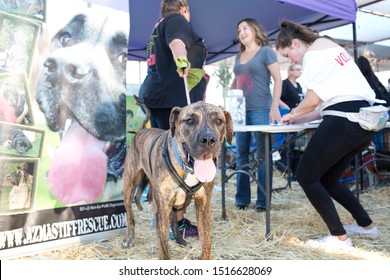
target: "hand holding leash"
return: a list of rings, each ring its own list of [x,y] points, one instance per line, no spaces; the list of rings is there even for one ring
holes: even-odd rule
[[[180,77],[187,76],[189,76],[188,75],[190,68],[190,63],[187,58],[181,57],[180,57],[175,60],[175,62],[177,67],[177,71]]]

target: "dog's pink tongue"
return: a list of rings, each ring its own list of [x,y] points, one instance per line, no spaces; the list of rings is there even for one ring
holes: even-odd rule
[[[72,204],[85,201],[89,203],[94,201],[103,191],[107,174],[107,157],[104,152],[105,142],[99,140],[90,134],[76,122],[74,121],[63,138],[54,156],[49,170],[48,179],[52,194],[59,200],[65,204]]]
[[[198,180],[202,182],[211,182],[214,178],[216,174],[216,167],[212,158],[211,156],[209,159],[203,159],[205,158],[199,159],[195,159],[194,164],[194,172]]]

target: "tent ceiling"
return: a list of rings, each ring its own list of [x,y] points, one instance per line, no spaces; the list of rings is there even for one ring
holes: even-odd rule
[[[270,41],[274,40],[277,33],[280,20],[285,19],[293,20],[309,26],[319,31],[346,24],[355,18],[356,6],[354,0],[327,0],[327,15],[322,12],[324,9],[323,0],[288,0],[284,1],[270,0],[188,0],[190,5],[191,15],[191,23],[195,31],[204,38],[209,50],[209,55],[207,59],[207,63],[211,63],[233,55],[238,52],[238,43],[236,33],[236,25],[239,20],[248,17],[256,18],[264,27],[269,35]],[[145,60],[145,49],[151,32],[155,23],[159,18],[161,0],[129,0],[130,18],[129,60]],[[294,5],[287,3],[288,2],[294,2]],[[301,3],[300,7],[297,3]]]
[[[192,25],[197,29],[201,30],[205,29],[210,30],[210,37],[204,36],[210,50],[210,56],[213,56],[209,63],[230,55],[238,50],[236,45],[232,46],[235,39],[235,25],[238,20],[247,16],[255,17],[263,24],[272,40],[277,32],[276,22],[283,18],[296,19],[300,22],[309,25],[314,29],[321,31],[320,34],[326,34],[334,38],[346,47],[353,53],[353,31],[352,24],[346,24],[352,20],[339,21],[331,17],[327,17],[320,13],[305,9],[305,13],[296,18],[295,9],[300,8],[283,2],[290,2],[298,5],[311,5],[317,1],[321,11],[331,6],[330,1],[296,0],[257,0],[211,0],[189,0],[192,13]],[[370,55],[377,71],[390,70],[390,33],[388,28],[390,24],[390,0],[355,0],[359,9],[356,15],[356,26],[357,48],[358,55]],[[145,46],[154,23],[159,16],[160,0],[84,0],[124,11],[129,11],[129,7],[133,11],[131,33],[131,41],[129,46],[135,56],[129,58],[133,60],[143,60],[145,55]],[[217,49],[213,42],[215,36],[222,37],[226,43],[224,47]],[[332,5],[339,5],[339,10],[347,9],[346,13],[348,17],[348,8],[344,5],[348,2],[344,0],[336,0]],[[251,6],[260,3],[259,7]],[[216,54],[222,51],[226,54]],[[322,25],[315,21],[322,21]],[[267,23],[273,19],[273,23]],[[135,51],[136,47],[140,50]],[[270,4],[267,2],[275,2]]]

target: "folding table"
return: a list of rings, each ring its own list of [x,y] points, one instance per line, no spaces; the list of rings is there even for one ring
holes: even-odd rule
[[[265,150],[265,170],[269,170],[271,164],[270,159],[271,148],[270,145],[270,140],[271,134],[276,133],[281,133],[298,132],[310,129],[316,129],[320,123],[314,122],[310,123],[287,125],[256,125],[234,126],[234,132],[264,132],[265,142],[264,148]],[[221,177],[222,199],[222,215],[223,219],[227,219],[226,211],[225,198],[225,185],[230,178],[235,174],[240,172],[246,174],[250,177],[250,174],[243,170],[237,170],[232,173],[228,178],[226,172],[226,168],[225,164],[226,160],[226,143],[222,144],[221,157]],[[270,187],[272,178],[271,179],[267,171],[265,175],[266,183],[265,189],[266,201],[266,231],[265,235],[268,239],[270,232],[270,195],[271,191]],[[259,183],[256,178],[253,178],[258,185]],[[261,187],[263,193],[264,187]]]

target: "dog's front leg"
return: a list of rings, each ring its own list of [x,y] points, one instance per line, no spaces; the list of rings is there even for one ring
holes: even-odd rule
[[[169,217],[171,210],[168,206],[166,202],[162,202],[158,200],[160,199],[156,199],[154,200],[155,204],[155,214],[156,224],[157,236],[159,241],[160,249],[160,259],[163,260],[170,260],[169,245],[168,247],[169,239],[169,234],[168,230],[169,224]]]
[[[210,205],[211,195],[211,191],[209,192],[205,191],[204,187],[199,190],[195,195],[196,217],[197,215],[198,231],[199,239],[201,246],[201,254],[200,259],[205,260],[209,260],[212,258],[211,253],[211,209]]]

